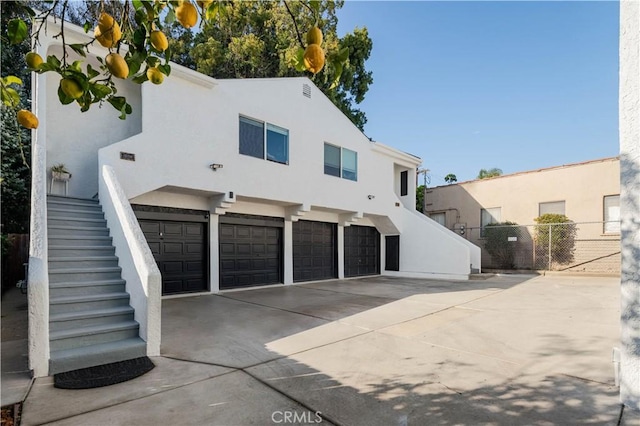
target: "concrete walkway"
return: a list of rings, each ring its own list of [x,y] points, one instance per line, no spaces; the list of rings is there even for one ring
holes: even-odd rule
[[[36,380],[24,404],[22,424],[91,425],[158,425],[162,424],[211,425],[330,424],[343,425],[426,425],[439,424],[478,425],[619,424],[620,409],[610,353],[619,340],[619,278],[502,276],[480,281],[455,282],[375,277],[163,300],[162,357],[153,358],[157,368],[136,380],[104,388],[78,391],[54,389],[50,378]],[[640,413],[626,411],[620,424],[640,425]]]

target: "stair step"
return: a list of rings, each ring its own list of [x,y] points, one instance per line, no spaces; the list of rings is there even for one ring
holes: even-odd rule
[[[57,225],[48,225],[48,235],[53,237],[54,236],[66,236],[70,235],[75,236],[109,236],[109,229],[105,227],[91,227],[79,226]]]
[[[54,201],[48,200],[47,205],[47,209],[65,210],[70,211],[95,213],[96,212],[101,212],[102,210],[101,206],[97,202],[93,203],[82,203],[62,201]]]
[[[101,267],[79,268],[71,268],[49,269],[49,273],[50,283],[57,283],[73,281],[90,281],[95,280],[100,281],[121,278],[121,268],[117,266],[111,267]]]
[[[97,309],[106,309],[124,306],[128,306],[130,297],[128,293],[124,292],[115,292],[111,293],[92,294],[84,295],[64,296],[54,297],[50,298],[50,315],[56,314],[86,311]]]
[[[103,218],[94,218],[60,217],[55,217],[48,216],[48,226],[61,227],[67,226],[76,227],[88,227],[86,228],[100,227],[107,228],[107,221]]]
[[[129,305],[103,309],[99,309],[88,311],[69,312],[50,315],[50,331],[52,332],[65,330],[80,329],[93,326],[110,324],[126,322],[134,320],[134,309]]]
[[[112,237],[108,236],[95,236],[73,235],[48,235],[48,241],[49,245],[78,245],[82,244],[95,245],[106,245],[110,247],[112,246]]]
[[[110,256],[96,256],[62,257],[49,257],[49,266],[50,270],[68,269],[70,265],[77,268],[93,268],[116,267],[118,266],[118,258],[114,255]]]
[[[50,332],[50,347],[52,351],[75,348],[131,338],[138,337],[139,329],[139,324],[135,321],[131,320],[122,322],[102,324],[72,329],[53,331]]]
[[[104,294],[125,292],[126,285],[126,281],[122,279],[110,279],[112,280],[92,281],[75,281],[55,283],[50,283],[50,293],[52,298],[61,297]]]
[[[58,195],[52,194],[48,194],[47,196],[47,200],[63,201],[74,202],[84,202],[97,203],[100,201],[96,198],[77,197],[69,196]]]
[[[51,245],[51,243],[48,247],[49,259],[54,258],[60,258],[85,255],[92,256],[115,256],[115,247],[109,244],[99,245],[61,245],[57,244]]]
[[[48,207],[47,211],[47,215],[49,219],[54,218],[67,218],[104,219],[104,214],[98,205],[95,209],[84,211],[80,211],[73,209],[69,209],[53,207]]]
[[[49,368],[49,374],[51,375],[73,370],[107,364],[146,356],[146,343],[138,337],[129,339],[78,348],[56,351],[52,351],[50,355]]]

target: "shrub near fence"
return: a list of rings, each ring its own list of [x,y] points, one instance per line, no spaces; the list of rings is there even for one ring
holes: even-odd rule
[[[518,269],[608,273],[620,273],[620,235],[616,232],[608,232],[612,228],[608,222],[587,222],[577,223],[571,222],[557,224],[551,223],[528,225],[506,225],[502,224],[487,226],[481,232],[481,228],[467,228],[465,234],[467,239],[482,248],[482,269]],[[511,263],[511,267],[506,266],[507,261]]]

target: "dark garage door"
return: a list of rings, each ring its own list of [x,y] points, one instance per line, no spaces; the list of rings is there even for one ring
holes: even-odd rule
[[[295,282],[337,278],[336,224],[329,223],[299,220],[293,223],[293,278]]]
[[[180,293],[206,291],[208,287],[207,282],[207,250],[206,237],[207,223],[152,220],[138,220],[160,270],[162,277],[163,295]]]
[[[372,227],[358,226],[353,225],[345,227],[344,234],[345,277],[349,277],[379,274],[380,235],[376,228]]]
[[[225,289],[282,283],[282,221],[275,221],[270,218],[250,217],[236,217],[229,214],[220,217],[219,233],[220,281],[220,288]]]

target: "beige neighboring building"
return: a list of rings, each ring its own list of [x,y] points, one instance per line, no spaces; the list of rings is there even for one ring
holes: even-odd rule
[[[484,248],[483,229],[487,224],[509,221],[522,225],[535,225],[534,219],[544,213],[555,213],[564,214],[577,225],[575,253],[571,262],[555,266],[550,269],[558,269],[593,272],[619,272],[620,166],[619,157],[614,157],[541,169],[429,188],[426,192],[426,212],[431,218],[483,248],[482,262],[483,268],[496,267],[495,263]],[[518,254],[514,267],[540,269],[535,260],[534,239],[534,226],[523,227],[517,242]]]

